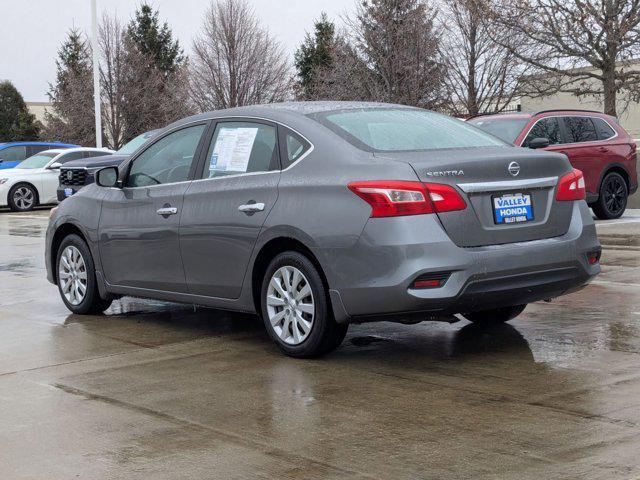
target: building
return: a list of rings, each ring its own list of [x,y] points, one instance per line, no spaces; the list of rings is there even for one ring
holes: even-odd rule
[[[35,116],[37,120],[43,124],[45,124],[45,111],[50,110],[52,105],[51,102],[31,102],[27,101],[26,104],[28,111]]]
[[[558,93],[540,98],[520,97],[521,110],[526,112],[533,111],[537,111],[560,108],[561,109],[586,109],[600,111],[604,111],[603,103],[600,99],[589,96],[578,97],[570,93]],[[618,116],[620,123],[630,134],[633,138],[640,139],[640,104],[637,102],[633,102],[626,106],[623,101],[619,101],[617,106]],[[635,60],[626,70],[640,70],[640,60]],[[586,69],[579,70],[596,70],[592,68]],[[576,82],[582,83],[583,79]]]

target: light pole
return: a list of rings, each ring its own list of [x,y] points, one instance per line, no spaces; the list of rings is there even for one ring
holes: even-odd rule
[[[102,147],[101,105],[100,96],[99,69],[99,50],[97,38],[97,11],[96,0],[91,0],[91,13],[92,17],[91,30],[91,39],[93,59],[93,77],[94,99],[95,125],[96,145],[97,149]]]

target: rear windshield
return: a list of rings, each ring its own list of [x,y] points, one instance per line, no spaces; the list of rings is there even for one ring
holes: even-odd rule
[[[410,151],[498,146],[505,146],[503,142],[471,126],[460,120],[425,110],[413,109],[368,109],[325,112],[309,115],[359,148],[371,151]]]
[[[470,120],[467,122],[509,143],[514,143],[520,133],[527,123],[529,119],[525,118],[476,118]]]

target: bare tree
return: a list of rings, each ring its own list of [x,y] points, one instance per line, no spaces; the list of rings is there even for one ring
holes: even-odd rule
[[[313,91],[313,96],[307,99],[316,100],[361,101],[374,101],[380,94],[373,72],[361,57],[358,51],[349,41],[346,34],[342,33],[335,37],[334,41],[328,48],[331,61],[330,65],[318,65],[314,67],[312,84],[308,88]]]
[[[292,78],[287,60],[280,45],[259,23],[254,11],[245,0],[219,0],[211,3],[205,15],[201,33],[194,39],[191,71],[191,92],[193,100],[202,111],[208,110],[254,104],[282,101],[291,95]]]
[[[516,56],[549,76],[543,83],[555,83],[558,90],[581,96],[596,96],[603,99],[605,113],[616,116],[617,112],[617,99],[637,97],[640,86],[640,70],[633,68],[634,59],[640,57],[640,0],[489,0],[487,14],[496,21],[492,36]],[[519,38],[517,44],[501,41],[505,31]]]
[[[445,108],[456,116],[475,115],[482,113],[497,113],[508,107],[521,92],[525,75],[532,69],[513,54],[511,50],[513,37],[502,35],[499,43],[489,36],[489,31],[492,27],[491,19],[484,18],[481,0],[445,0],[442,27],[445,33],[440,44],[442,61],[446,66],[445,84],[447,89],[448,104]],[[500,31],[494,28],[494,36]]]
[[[122,27],[117,18],[104,14],[99,26],[98,39],[101,52],[100,73],[103,128],[105,132],[106,142],[110,149],[119,149],[124,143],[124,133],[125,127],[122,113],[124,98],[124,92],[127,86],[125,63],[125,52]]]

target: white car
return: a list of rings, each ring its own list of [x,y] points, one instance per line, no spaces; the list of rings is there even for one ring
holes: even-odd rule
[[[8,206],[14,211],[28,211],[40,204],[58,203],[57,196],[57,189],[59,182],[59,167],[68,161],[97,156],[112,154],[113,150],[105,149],[78,147],[80,148],[52,149],[43,151],[24,160],[12,169],[0,170],[0,207]]]

